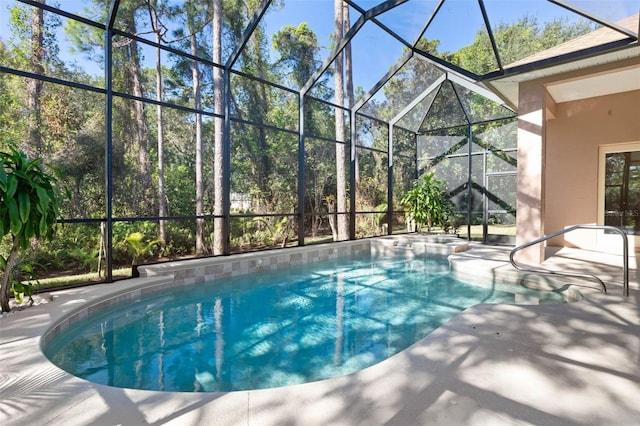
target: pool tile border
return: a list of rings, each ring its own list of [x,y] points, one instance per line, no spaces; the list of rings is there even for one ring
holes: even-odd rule
[[[163,276],[172,278],[176,286],[195,284],[248,274],[258,272],[279,270],[286,267],[328,260],[333,260],[344,257],[370,254],[370,240],[358,240],[345,242],[299,247],[268,251],[247,253],[230,256],[213,257],[169,262],[159,264],[143,265],[138,267],[139,277],[154,277]]]
[[[138,266],[141,283],[117,289],[84,304],[55,322],[43,335],[40,344],[42,349],[55,337],[76,323],[85,319],[90,315],[118,304],[135,302],[143,297],[160,291],[207,282],[216,282],[227,278],[265,271],[272,271],[304,264],[362,255],[381,255],[402,254],[409,257],[421,257],[425,256],[445,258],[449,258],[452,271],[456,274],[458,269],[455,264],[455,255],[468,250],[468,241],[448,236],[429,236],[408,234],[299,247],[234,255],[184,260]],[[510,275],[503,281],[514,283],[519,282],[518,278]],[[474,277],[492,278],[488,275],[478,274]],[[580,300],[581,296],[570,296],[574,300]]]
[[[213,282],[256,272],[273,271],[293,266],[354,256],[370,254],[383,254],[402,253],[413,256],[431,255],[436,256],[445,256],[457,250],[457,246],[444,248],[442,242],[431,243],[419,236],[406,235],[376,238],[315,245],[234,255],[184,260],[138,266],[141,283],[115,290],[102,297],[89,301],[56,322],[45,332],[41,340],[41,348],[45,347],[52,339],[76,323],[85,319],[91,314],[121,303],[130,303],[150,294],[174,288],[207,282]]]
[[[211,281],[211,282],[261,271],[272,271],[291,266],[344,257],[368,254],[370,250],[370,240],[353,241],[305,247],[299,247],[274,251],[255,252],[225,257],[213,257],[145,265],[138,267],[142,283],[127,287],[121,288],[84,304],[55,322],[44,334],[40,342],[42,349],[55,337],[76,323],[84,320],[90,315],[118,304],[134,302],[142,297],[165,290]]]
[[[118,304],[131,302],[140,299],[142,296],[175,287],[175,285],[170,279],[164,278],[163,279],[143,280],[146,282],[133,286],[125,287],[109,292],[104,296],[86,302],[76,309],[72,310],[65,314],[58,321],[54,321],[53,325],[44,333],[40,342],[41,350],[55,337],[73,325],[84,320],[91,315]]]

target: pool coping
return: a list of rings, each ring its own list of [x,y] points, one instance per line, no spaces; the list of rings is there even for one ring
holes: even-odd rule
[[[566,305],[477,305],[467,310],[406,350],[378,364],[350,375],[306,384],[263,390],[197,394],[130,390],[94,384],[72,376],[50,363],[39,349],[44,337],[52,326],[72,314],[79,314],[90,305],[97,307],[118,293],[135,287],[141,293],[154,286],[170,285],[174,278],[155,275],[108,284],[56,292],[50,302],[29,308],[28,315],[15,314],[1,319],[0,349],[2,354],[0,420],[4,424],[178,424],[364,424],[451,424],[451,419],[466,419],[463,423],[537,424],[551,420],[556,424],[610,424],[629,424],[640,417],[640,411],[632,395],[640,394],[640,367],[629,360],[640,360],[640,311],[637,304],[616,296],[589,295],[582,301]],[[566,406],[543,394],[556,395],[557,379],[561,389],[574,381],[579,377],[585,402],[572,407]],[[523,380],[488,372],[505,363],[522,367],[524,376],[532,378],[541,388],[530,401],[531,381],[523,388]],[[565,373],[552,375],[545,384],[538,370],[549,373],[549,366],[523,362],[538,357],[545,360]],[[606,343],[606,359],[586,343],[590,339]],[[532,317],[536,319],[541,330],[531,327]],[[493,358],[478,357],[480,353],[495,353]],[[504,390],[518,395],[515,402]],[[469,360],[476,357],[480,367]],[[586,383],[590,375],[594,377],[593,383]],[[353,247],[357,241],[342,244]],[[605,401],[595,395],[608,395]]]

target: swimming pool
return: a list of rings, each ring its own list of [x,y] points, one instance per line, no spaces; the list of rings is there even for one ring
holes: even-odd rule
[[[320,380],[352,373],[381,361],[406,348],[466,308],[479,303],[514,303],[517,299],[533,297],[542,302],[562,303],[565,298],[560,294],[506,286],[502,288],[477,286],[452,279],[446,260],[397,256],[374,257],[366,255],[295,266],[284,272],[280,270],[232,277],[219,281],[164,290],[126,305],[113,305],[92,315],[85,321],[75,323],[53,338],[43,350],[53,363],[72,374],[96,383],[126,388],[168,391],[201,392],[228,391],[267,388]]]

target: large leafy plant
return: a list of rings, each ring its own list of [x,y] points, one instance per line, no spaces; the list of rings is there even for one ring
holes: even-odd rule
[[[453,204],[447,196],[444,182],[435,178],[433,172],[425,175],[420,179],[414,181],[412,189],[408,191],[402,199],[401,203],[407,211],[409,219],[414,221],[419,227],[426,226],[429,233],[434,226],[446,227],[448,223],[450,215],[453,209]]]
[[[0,310],[6,312],[10,310],[9,303],[10,293],[12,289],[19,301],[25,294],[32,301],[31,296],[33,292],[30,283],[33,278],[29,268],[19,268],[21,272],[28,272],[28,282],[22,282],[18,277],[14,278],[14,270],[18,260],[20,250],[25,250],[29,247],[31,239],[52,239],[59,214],[58,198],[60,193],[55,189],[58,179],[44,170],[41,158],[31,159],[10,144],[7,152],[0,150],[0,238],[9,235],[11,240],[7,257],[0,255],[0,270],[2,274],[0,289]]]

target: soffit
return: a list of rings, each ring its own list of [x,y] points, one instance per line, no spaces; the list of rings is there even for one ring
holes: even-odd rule
[[[519,85],[524,82],[550,78],[554,76],[580,71],[635,58],[636,63],[640,66],[640,45],[637,40],[626,45],[604,53],[595,54],[577,59],[570,59],[570,52],[614,42],[620,38],[620,34],[608,28],[601,28],[594,31],[523,59],[508,66],[515,67],[538,62],[542,65],[538,68],[484,82],[490,87],[514,109],[518,108]],[[637,89],[639,84],[637,74],[629,70],[621,70],[607,74],[588,76],[571,82],[547,86],[553,88],[552,96],[556,102],[563,102],[616,93]],[[640,24],[640,14],[636,14],[619,21],[617,25],[632,31],[638,31]],[[545,62],[553,58],[560,58],[564,55],[569,59],[545,66]]]
[[[543,79],[602,66],[619,62],[631,60],[636,63],[635,68],[640,67],[640,45],[636,42],[631,46],[611,52],[530,71],[484,82],[489,87],[514,109],[518,108],[519,85],[525,82]],[[599,88],[593,88],[591,95],[588,87],[583,88],[580,94],[576,93],[577,99],[614,93],[638,89],[637,73],[620,71],[623,73],[618,75],[623,81],[617,82],[611,82],[609,78],[596,75],[592,82],[600,82],[603,86]],[[588,83],[589,77],[585,77],[581,81]],[[568,97],[570,95],[557,93],[558,96]],[[562,87],[558,87],[557,92],[563,91]],[[612,76],[617,74],[613,71]]]
[[[614,72],[600,74],[578,79],[555,83],[547,85],[547,89],[550,94],[556,103],[560,103],[630,91],[636,90],[640,90],[640,64],[639,66],[622,69]]]

